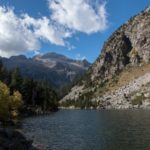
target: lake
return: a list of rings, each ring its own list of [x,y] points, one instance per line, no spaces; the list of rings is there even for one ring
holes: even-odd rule
[[[34,139],[34,144],[41,148],[43,150],[150,150],[150,111],[146,110],[100,110],[102,111],[94,110],[61,110],[57,112],[46,116],[32,117],[24,119],[23,124],[23,130],[26,136],[30,139]]]

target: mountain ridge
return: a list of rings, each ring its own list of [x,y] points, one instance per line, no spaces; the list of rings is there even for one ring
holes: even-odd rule
[[[131,80],[138,79],[134,81],[139,81],[143,75],[143,79],[146,73],[150,73],[149,67],[150,59],[150,6],[137,15],[133,17],[112,34],[105,43],[103,47],[100,55],[95,62],[89,69],[85,76],[77,85],[72,88],[71,92],[62,99],[61,103],[65,105],[66,100],[69,105],[74,105],[79,106],[79,103],[82,107],[86,107],[90,106],[100,108],[117,108],[115,109],[134,107],[132,104],[134,97],[130,96],[133,94],[136,98],[136,93],[138,90],[126,93],[120,90],[120,99],[122,100],[111,98],[113,95],[117,95],[117,91],[113,90],[114,94],[110,92],[110,87],[114,88],[118,83],[118,89],[126,85],[128,88],[131,85],[129,80],[124,83],[125,85],[119,86],[121,74],[126,74],[129,70],[135,75],[130,79],[131,73],[123,77],[128,78]],[[145,74],[139,76],[138,75],[140,71],[146,69]],[[125,95],[130,98],[130,100],[124,99]],[[150,80],[146,80],[147,82],[142,86],[146,86]],[[134,73],[134,70],[137,70],[137,74]],[[112,96],[108,98],[108,95]],[[144,79],[143,82],[144,84]],[[147,99],[149,98],[144,98]]]
[[[49,85],[51,85],[56,88],[60,88],[71,83],[74,79],[84,74],[84,73],[88,68],[90,65],[90,63],[85,60],[79,60],[81,61],[71,59],[63,55],[55,53],[47,53],[43,55],[37,55],[32,58],[27,58],[26,56],[22,55],[17,56],[13,56],[9,58],[6,58],[0,57],[0,59],[3,63],[5,67],[10,70],[16,68],[17,66],[20,70],[23,76],[33,78],[39,80],[45,80],[51,84]]]

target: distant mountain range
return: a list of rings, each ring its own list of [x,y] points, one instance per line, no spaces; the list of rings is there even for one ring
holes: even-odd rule
[[[51,84],[49,85],[51,85],[56,88],[60,88],[71,83],[75,78],[79,77],[84,74],[91,64],[86,60],[74,60],[67,57],[66,56],[54,53],[47,53],[43,55],[37,55],[32,58],[27,58],[26,56],[22,55],[17,56],[13,56],[9,58],[6,58],[0,57],[0,59],[3,63],[6,68],[10,70],[17,67],[20,69],[21,73],[23,76],[33,78],[39,80],[45,80]]]

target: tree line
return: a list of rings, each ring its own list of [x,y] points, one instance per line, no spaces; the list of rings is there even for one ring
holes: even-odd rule
[[[15,92],[13,91],[19,91],[20,94],[21,92],[23,102],[24,104],[24,108],[33,108],[37,107],[42,109],[41,110],[49,111],[53,111],[57,109],[58,105],[58,100],[56,92],[54,91],[46,81],[37,81],[33,79],[27,78],[22,77],[22,76],[18,68],[12,69],[14,70],[9,71],[5,68],[2,62],[0,62],[0,81],[7,85],[10,91],[10,95],[11,95]]]

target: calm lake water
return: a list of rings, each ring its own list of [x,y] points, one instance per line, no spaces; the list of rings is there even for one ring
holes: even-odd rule
[[[34,117],[28,118],[23,121],[23,130],[26,135],[29,139],[34,139],[34,144],[38,145],[43,150],[150,150],[150,111],[142,110],[119,110],[121,111],[113,110],[108,110],[110,111],[104,110],[100,111],[96,110],[62,110],[47,116]]]

